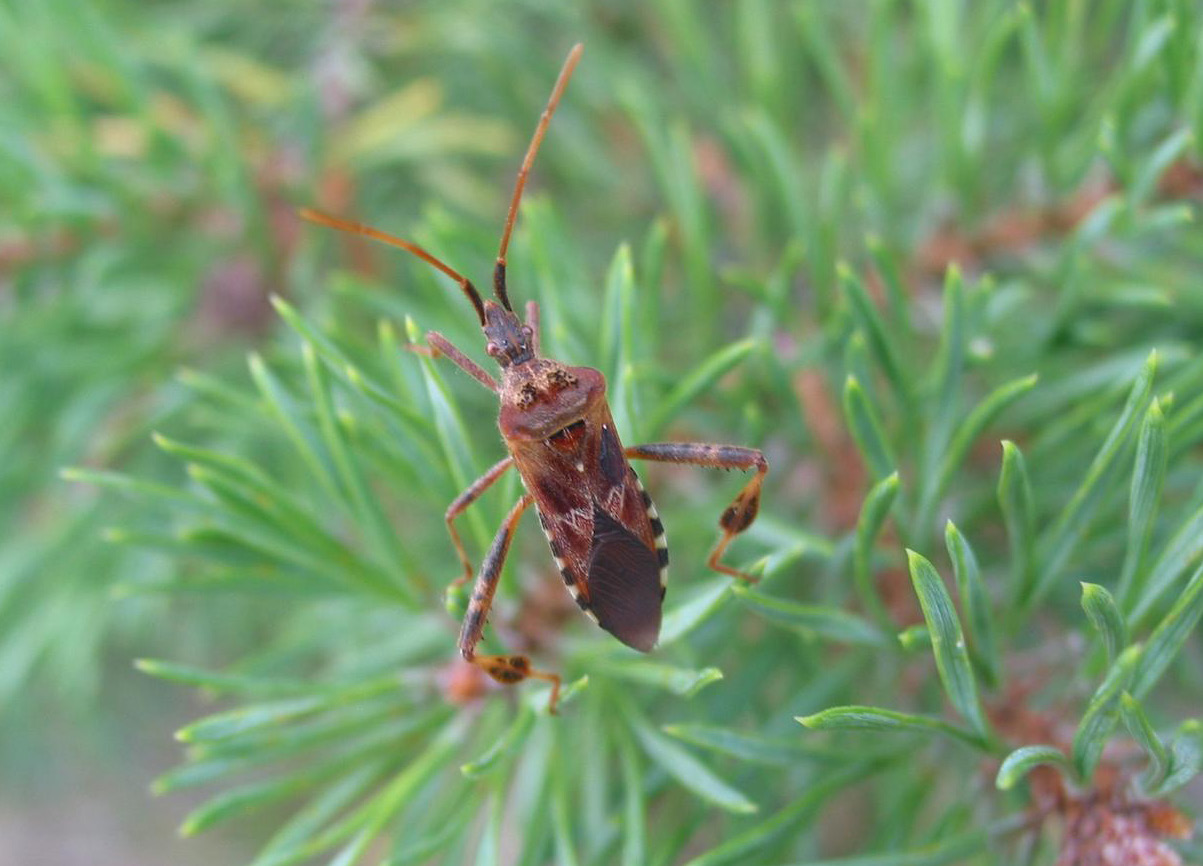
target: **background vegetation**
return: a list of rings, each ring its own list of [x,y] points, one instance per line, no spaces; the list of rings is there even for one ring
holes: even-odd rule
[[[9,825],[35,820],[28,797],[65,798],[82,777],[100,793],[150,776],[163,799],[123,807],[149,823],[185,807],[184,833],[219,835],[218,863],[769,863],[1171,863],[1203,857],[1190,823],[1200,807],[1203,575],[1202,235],[1194,221],[1203,184],[1203,12],[1190,0],[772,2],[551,4],[476,1],[207,3],[0,2],[0,752]],[[402,350],[431,327],[485,361],[471,312],[450,283],[410,257],[297,224],[294,207],[310,203],[415,239],[485,285],[516,165],[565,53],[579,39],[587,49],[540,157],[511,251],[511,294],[542,303],[547,353],[604,370],[625,442],[709,439],[763,447],[772,465],[761,518],[732,553],[764,579],[752,590],[705,571],[716,520],[739,481],[703,470],[645,469],[673,546],[673,566],[660,649],[637,657],[576,613],[530,520],[520,531],[488,634],[490,646],[527,649],[570,682],[560,718],[546,718],[540,685],[499,691],[454,661],[462,597],[442,598],[456,567],[441,512],[458,491],[501,456],[491,397],[459,372]],[[510,477],[463,520],[477,561],[519,489]],[[186,842],[162,856],[180,863],[205,843]],[[164,727],[175,724],[183,752],[172,754]]]

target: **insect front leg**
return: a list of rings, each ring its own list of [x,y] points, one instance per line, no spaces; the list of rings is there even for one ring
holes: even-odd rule
[[[720,468],[755,469],[756,473],[745,485],[720,517],[719,524],[722,534],[708,559],[707,565],[716,571],[750,582],[756,582],[758,578],[719,562],[734,537],[749,527],[757,516],[763,480],[768,470],[767,460],[759,450],[735,446],[698,443],[656,443],[625,448],[625,453],[628,458]]]
[[[433,358],[446,357],[486,387],[495,393],[499,391],[499,387],[497,383],[488,373],[452,344],[449,340],[439,333],[434,331],[428,331],[426,336],[427,345],[409,344],[409,350]]]
[[[547,680],[552,684],[548,710],[554,714],[560,687],[560,679],[558,675],[533,669],[527,656],[521,655],[476,655],[475,648],[482,638],[485,623],[497,588],[502,567],[520,517],[534,499],[526,493],[514,506],[503,522],[482,564],[461,629],[459,648],[464,659],[478,666],[496,681],[505,684],[513,684],[530,677]]]
[[[525,304],[526,318],[525,324],[531,329],[531,348],[535,356],[538,356],[540,351],[540,308],[535,300],[530,300]]]
[[[471,578],[473,570],[461,539],[454,525],[455,518],[465,511],[482,493],[496,482],[512,464],[513,458],[508,456],[492,467],[483,475],[477,479],[454,500],[448,507],[445,514],[446,525],[463,568],[463,573],[451,583],[450,588],[459,587]]]

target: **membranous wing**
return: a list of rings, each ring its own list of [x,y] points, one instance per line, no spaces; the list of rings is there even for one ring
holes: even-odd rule
[[[600,626],[629,646],[643,652],[651,651],[657,641],[661,622],[662,589],[660,579],[660,565],[656,552],[637,536],[614,519],[595,503],[593,511],[593,532],[586,581],[590,607]]]

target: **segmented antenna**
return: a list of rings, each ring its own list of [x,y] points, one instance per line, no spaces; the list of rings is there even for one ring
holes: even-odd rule
[[[518,174],[501,239],[494,274],[494,292],[505,308],[513,311],[506,287],[506,256],[508,245],[520,202],[529,173],[553,114],[557,107],[563,92],[583,52],[583,43],[578,43],[570,51],[564,63],[535,131]]]
[[[483,300],[471,281],[419,246],[410,242],[362,224],[333,217],[311,209],[304,208],[299,211],[301,217],[315,223],[350,233],[357,234],[406,250],[431,265],[457,282],[473,305],[483,327],[485,323]]]

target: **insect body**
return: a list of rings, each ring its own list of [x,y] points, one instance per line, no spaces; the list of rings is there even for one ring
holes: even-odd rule
[[[503,400],[500,424],[515,464],[535,504],[542,527],[565,584],[580,607],[608,631],[633,648],[646,652],[653,648],[659,633],[661,600],[664,595],[668,556],[664,531],[652,504],[627,461],[606,401],[604,379],[597,370],[532,360],[521,371],[507,372],[505,385],[517,386],[517,400]]]
[[[486,351],[501,367],[500,383],[436,331],[426,334],[427,346],[417,348],[434,357],[445,356],[500,397],[499,429],[510,453],[467,488],[446,510],[446,524],[464,570],[452,585],[468,582],[474,572],[453,521],[512,466],[518,470],[526,491],[506,516],[479,570],[458,643],[462,656],[502,683],[514,683],[533,676],[552,682],[550,709],[554,712],[560,681],[556,674],[535,670],[523,655],[480,655],[476,653],[506,555],[520,517],[533,504],[565,584],[581,609],[622,642],[645,653],[658,641],[669,554],[663,524],[627,458],[757,471],[720,517],[721,536],[708,561],[710,568],[749,581],[753,578],[719,562],[729,542],[755,520],[767,461],[757,449],[694,443],[662,443],[623,448],[606,400],[605,377],[596,369],[566,365],[540,356],[538,306],[528,301],[524,323],[513,310],[506,287],[506,251],[527,176],[552,115],[583,49],[577,44],[568,55],[520,169],[500,245],[493,280],[495,300],[483,300],[470,281],[416,245],[368,227],[306,210],[301,214],[314,222],[360,234],[406,249],[457,281],[474,307],[487,340]]]

